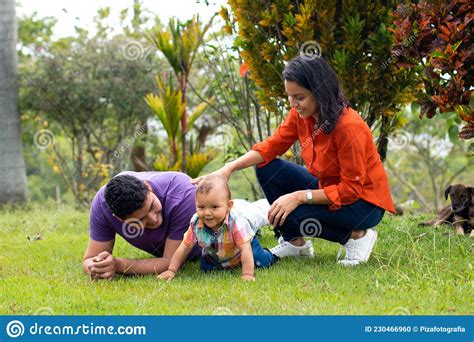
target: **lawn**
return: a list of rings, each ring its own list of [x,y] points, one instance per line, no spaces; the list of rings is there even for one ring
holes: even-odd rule
[[[390,314],[436,315],[440,314],[457,315],[474,313],[472,292],[474,287],[472,254],[474,239],[457,235],[445,228],[434,230],[418,227],[416,223],[425,218],[409,216],[397,217],[386,215],[379,227],[379,240],[369,264],[347,269],[335,264],[338,245],[317,239],[312,239],[317,255],[314,259],[284,259],[268,270],[256,270],[256,283],[241,282],[238,270],[203,275],[199,270],[197,262],[187,264],[172,283],[158,281],[154,276],[136,277],[118,277],[112,281],[92,281],[82,272],[81,263],[88,237],[88,211],[66,206],[58,209],[51,205],[30,204],[19,208],[7,207],[0,210],[3,234],[0,243],[1,314],[23,315],[40,314],[86,314],[93,315],[116,314],[192,314],[279,315]],[[147,258],[147,254],[128,245],[119,237],[116,242],[115,255],[134,258]],[[265,228],[261,244],[268,247],[275,244],[271,231]]]

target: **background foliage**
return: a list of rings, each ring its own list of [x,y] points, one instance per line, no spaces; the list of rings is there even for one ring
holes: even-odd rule
[[[281,75],[285,62],[299,53],[322,54],[337,72],[348,98],[371,127],[388,173],[394,200],[411,210],[432,211],[444,204],[442,193],[450,182],[472,183],[472,143],[460,140],[458,134],[464,126],[468,128],[473,109],[469,102],[472,83],[472,42],[470,4],[465,1],[409,4],[401,1],[338,1],[334,4],[315,1],[258,1],[232,0],[209,22],[203,23],[196,17],[184,22],[173,19],[165,24],[138,3],[120,12],[121,31],[109,26],[110,9],[104,8],[97,13],[94,31],[77,27],[75,36],[53,40],[54,18],[39,18],[36,14],[18,19],[23,139],[31,200],[40,200],[49,197],[86,205],[99,186],[121,170],[184,170],[193,177],[210,172],[244,153],[255,143],[263,140],[273,132],[288,110]],[[254,199],[262,197],[252,168],[233,175],[231,186],[235,197]],[[300,163],[299,146],[295,146],[282,157]],[[443,113],[430,120],[421,117],[426,113]]]

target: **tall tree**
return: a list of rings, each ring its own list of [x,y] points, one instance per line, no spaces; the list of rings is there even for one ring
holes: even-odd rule
[[[398,59],[397,63],[400,67],[415,70],[421,77],[420,81],[421,85],[415,89],[418,100],[422,106],[421,115],[431,118],[440,113],[456,112],[466,124],[459,133],[459,137],[465,139],[474,139],[474,106],[473,91],[474,35],[472,25],[474,21],[474,4],[468,0],[440,0],[435,3],[424,1],[407,5],[400,5],[395,13],[394,30],[396,40],[392,52]],[[407,45],[404,41],[407,36],[414,37],[412,43]],[[457,126],[450,126],[450,131]]]
[[[149,51],[143,35],[144,26],[151,19],[145,15],[146,10],[144,9],[140,0],[133,0],[133,6],[132,10],[133,15],[129,25],[125,24],[125,18],[128,13],[128,9],[124,9],[121,13],[121,17],[123,15],[122,24],[124,27],[124,34],[128,37],[134,40],[129,42],[129,49],[138,48],[138,54],[134,54],[132,58],[145,58]],[[141,118],[141,122],[140,126],[144,128],[142,133],[135,141],[130,154],[130,158],[135,171],[146,171],[150,169],[150,167],[147,163],[146,152],[145,148],[148,135],[148,115],[143,115]]]
[[[180,129],[180,125],[184,111],[185,103],[183,99],[181,90],[176,88],[173,81],[173,75],[166,74],[156,76],[158,95],[151,93],[147,94],[145,98],[146,102],[163,126],[165,130],[168,140],[168,145],[170,149],[169,154],[159,154],[154,164],[155,169],[159,171],[178,171],[183,162],[180,159],[179,153],[183,148],[181,137],[183,133]],[[189,147],[189,152],[186,156],[186,160],[184,172],[193,178],[197,177],[202,170],[215,156],[216,150],[212,148],[204,150],[204,146],[197,141],[195,142],[191,136]],[[213,99],[209,99],[201,103],[188,113],[187,124],[191,129],[198,118],[199,119]]]
[[[382,160],[386,157],[388,136],[400,126],[394,115],[415,98],[410,94],[415,76],[412,71],[395,68],[390,61],[393,34],[386,28],[392,24],[391,12],[401,0],[373,1],[338,0],[334,2],[310,0],[293,1],[285,0],[264,0],[260,1],[240,0],[228,0],[232,13],[222,16],[229,21],[236,20],[238,24],[238,36],[234,43],[242,49],[241,55],[249,71],[249,77],[254,80],[258,88],[256,94],[263,107],[280,116],[287,112],[287,102],[281,75],[286,61],[301,53],[315,58],[322,56],[327,60],[338,74],[346,96],[351,104],[362,116],[378,137],[377,146]]]
[[[161,25],[157,25],[155,32],[149,37],[157,49],[162,52],[164,56],[168,61],[179,83],[179,87],[181,91],[182,101],[184,105],[181,120],[181,143],[182,147],[181,154],[181,171],[186,171],[187,152],[188,146],[186,136],[188,129],[188,120],[186,96],[187,86],[191,69],[199,48],[204,41],[204,36],[212,24],[213,18],[206,24],[201,24],[199,17],[193,16],[193,18],[184,23],[171,17],[168,27],[165,30]]]
[[[109,39],[99,37],[83,38],[64,38],[52,45],[45,55],[35,61],[24,73],[22,104],[34,114],[38,114],[49,122],[50,128],[56,137],[55,142],[46,149],[52,160],[54,171],[61,175],[78,202],[87,205],[99,186],[113,174],[125,169],[130,159],[130,149],[134,143],[144,132],[146,127],[141,124],[143,115],[147,110],[146,104],[141,100],[153,85],[152,71],[157,67],[150,59],[125,60],[120,49],[127,43],[127,37],[117,36]]]
[[[5,0],[0,7],[0,123],[0,203],[4,203],[10,201],[26,201],[27,197],[27,184],[25,167],[21,139],[21,122],[19,108],[19,96],[17,62],[17,54],[16,50],[17,34],[15,7],[15,0]]]

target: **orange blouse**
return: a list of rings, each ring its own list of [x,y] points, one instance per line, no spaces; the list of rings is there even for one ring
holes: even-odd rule
[[[329,208],[336,211],[343,205],[349,205],[360,198],[393,213],[395,209],[391,196],[386,173],[377,150],[369,127],[356,111],[347,106],[343,111],[336,126],[330,134],[325,134],[321,128],[315,128],[315,118],[302,119],[294,108],[292,109],[284,121],[277,129],[274,134],[263,142],[255,144],[251,149],[260,153],[264,161],[259,167],[266,165],[276,157],[285,153],[298,139],[302,148],[302,157],[308,171],[319,179],[319,188],[322,189],[332,203]]]

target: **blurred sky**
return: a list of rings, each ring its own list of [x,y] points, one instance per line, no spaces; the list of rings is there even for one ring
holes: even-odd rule
[[[93,22],[93,18],[96,14],[98,9],[102,7],[111,7],[111,13],[112,23],[118,22],[119,12],[125,8],[132,8],[134,0],[24,0],[17,0],[17,16],[27,15],[37,12],[39,17],[51,16],[56,18],[58,22],[55,27],[54,34],[55,38],[73,35],[75,34],[74,27],[76,25],[88,28]],[[169,18],[174,16],[182,20],[190,19],[192,15],[198,13],[203,20],[210,18],[214,12],[218,11],[222,5],[226,4],[226,0],[209,0],[209,6],[202,0],[142,0],[142,7],[147,9],[161,18],[162,22],[166,24]]]

